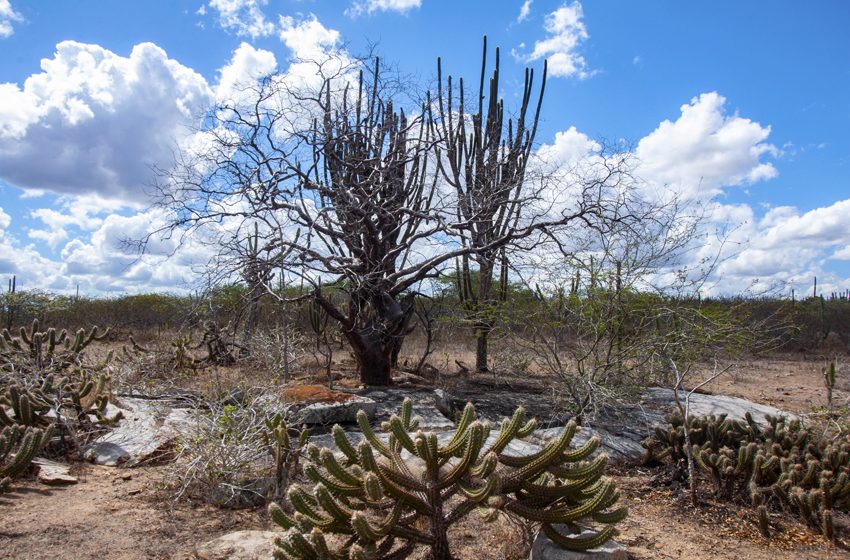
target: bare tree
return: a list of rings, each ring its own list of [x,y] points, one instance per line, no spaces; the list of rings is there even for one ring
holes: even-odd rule
[[[494,229],[474,224],[490,209],[458,210],[474,181],[465,182],[466,187],[447,187],[440,167],[448,138],[435,132],[453,130],[453,142],[459,142],[457,130],[434,113],[429,93],[414,111],[405,112],[395,101],[403,96],[399,81],[382,71],[377,58],[371,68],[361,67],[355,77],[345,71],[324,77],[315,90],[272,76],[243,91],[239,101],[216,107],[206,120],[200,149],[179,154],[177,165],[162,176],[159,203],[173,218],[164,230],[179,235],[225,235],[232,239],[245,239],[244,231],[257,225],[257,253],[267,255],[269,266],[282,270],[304,287],[300,299],[312,298],[337,322],[356,359],[361,380],[368,385],[389,385],[393,363],[404,337],[412,330],[416,286],[425,279],[436,277],[446,265],[459,258],[497,255],[516,246],[531,247],[558,228],[576,221],[593,227],[604,211],[600,184],[594,183],[567,190],[573,204],[553,206],[552,184],[541,181],[520,193],[516,183],[524,179],[510,167],[528,156],[530,132],[514,137],[510,130],[503,151],[519,150],[485,187],[500,196],[505,215]],[[491,134],[501,134],[500,126],[488,125]],[[477,230],[475,243],[464,242]],[[528,77],[525,97],[532,87]],[[449,109],[443,117],[454,119]]]

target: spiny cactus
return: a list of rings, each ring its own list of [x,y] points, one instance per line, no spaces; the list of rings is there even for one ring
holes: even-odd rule
[[[18,384],[11,384],[4,393],[0,394],[0,426],[11,426],[15,425],[37,427],[43,427],[56,422],[66,426],[65,419],[66,415],[71,416],[76,424],[88,427],[95,425],[112,425],[122,417],[120,411],[112,417],[105,416],[109,398],[106,389],[109,377],[103,373],[96,378],[84,371],[77,370],[74,376],[60,376],[48,375],[39,387],[26,388]],[[11,415],[4,409],[9,406]]]
[[[612,509],[620,495],[612,480],[603,477],[607,456],[590,457],[600,442],[594,437],[577,449],[568,448],[578,426],[571,422],[559,437],[531,456],[510,455],[509,446],[515,439],[529,436],[536,427],[536,420],[526,421],[522,407],[502,423],[500,432],[491,435],[490,424],[477,420],[474,406],[467,404],[453,434],[441,435],[416,430],[420,419],[412,416],[410,399],[405,399],[400,413],[381,425],[387,434],[382,438],[375,434],[362,410],[357,420],[365,438],[355,448],[338,425],[333,427],[333,437],[341,455],[309,444],[304,474],[316,485],[310,490],[295,485],[288,491],[288,500],[295,512],[291,516],[275,503],[270,506],[271,517],[288,532],[276,541],[278,559],[379,559],[402,558],[418,544],[429,547],[434,560],[452,559],[447,536],[449,527],[477,508],[492,520],[500,511],[542,524],[543,531],[563,547],[580,550],[596,547],[615,534],[613,525],[626,517],[626,508]],[[581,531],[580,523],[592,522],[604,527],[589,537],[573,536]],[[341,535],[335,547],[326,539],[326,535]],[[562,534],[554,526],[565,525],[574,535]]]
[[[34,457],[49,440],[52,434],[52,425],[45,430],[30,427],[24,428],[17,425],[3,427],[0,433],[0,493],[7,490],[12,479],[23,473],[30,465]]]
[[[822,373],[825,387],[827,390],[827,402],[829,407],[832,408],[833,394],[836,382],[836,365],[833,359],[827,366],[822,369]]]
[[[279,413],[265,420],[265,426],[266,430],[262,435],[264,443],[275,464],[275,500],[282,499],[283,492],[288,486],[291,473],[296,467],[302,451],[306,445],[309,434],[308,430],[303,429],[298,433],[297,440],[294,444],[290,428]]]
[[[100,335],[98,326],[93,327],[88,333],[83,329],[78,330],[73,338],[64,329],[58,332],[53,327],[41,332],[39,320],[35,319],[29,330],[21,326],[18,337],[13,337],[7,328],[0,332],[0,369],[28,373],[45,371],[61,371],[78,364],[82,353],[92,342],[104,340],[111,333],[109,328]]]
[[[760,530],[765,537],[769,536],[768,508],[772,502],[798,512],[804,521],[830,539],[834,539],[833,511],[850,512],[850,442],[846,439],[834,441],[813,430],[805,429],[799,420],[788,422],[785,417],[766,416],[766,426],[760,428],[748,413],[744,421],[731,421],[724,416],[696,417],[691,421],[691,437],[695,461],[701,470],[709,474],[718,497],[751,504],[757,511]],[[657,428],[655,436],[645,442],[649,457],[660,459],[668,456],[675,461],[683,457],[683,428],[678,415],[670,415],[670,426]]]

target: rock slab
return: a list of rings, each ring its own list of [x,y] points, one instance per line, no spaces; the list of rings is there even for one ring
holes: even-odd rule
[[[102,436],[86,447],[84,452],[87,459],[97,464],[109,466],[123,466],[130,467],[156,460],[170,449],[181,432],[191,425],[191,411],[187,409],[173,408],[159,406],[156,402],[143,399],[123,398],[119,410],[123,411],[123,418],[113,430]],[[109,410],[110,415],[114,412]]]
[[[272,560],[275,547],[273,543],[275,536],[281,536],[280,532],[256,530],[244,530],[227,534],[196,547],[194,556],[201,560]]]
[[[363,410],[370,419],[374,418],[377,406],[375,401],[367,397],[353,395],[348,399],[342,402],[319,402],[307,405],[297,413],[297,423],[312,425],[320,424],[327,425],[349,423],[355,422],[358,411]]]
[[[70,474],[70,465],[56,462],[46,459],[37,457],[31,462],[38,467],[38,473],[37,477],[40,482],[47,485],[56,486],[69,485],[78,483],[78,479]]]
[[[529,560],[627,560],[628,554],[625,546],[613,540],[608,541],[600,547],[583,551],[572,551],[561,548],[550,539],[541,531],[534,540]],[[581,535],[593,536],[593,532],[585,529]],[[556,525],[555,527],[563,531],[564,527]]]

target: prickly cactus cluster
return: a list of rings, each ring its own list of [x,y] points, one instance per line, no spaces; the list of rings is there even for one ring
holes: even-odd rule
[[[49,436],[54,426],[63,437],[77,431],[91,433],[93,427],[114,422],[118,417],[107,418],[106,409],[108,402],[107,384],[109,379],[106,369],[112,354],[96,364],[85,361],[84,351],[94,342],[103,340],[110,331],[100,334],[96,326],[87,332],[81,328],[73,337],[66,330],[58,331],[52,328],[42,331],[38,321],[34,321],[30,329],[20,328],[20,337],[13,337],[7,329],[0,332],[0,428],[21,429],[25,430],[29,428],[48,429],[42,435]],[[16,439],[8,431],[10,440],[15,439],[10,449],[28,442],[28,436],[24,433]],[[42,441],[42,446],[49,441],[48,437]],[[80,441],[75,436],[72,441]]]
[[[83,329],[78,330],[73,337],[65,330],[57,331],[53,327],[41,332],[39,321],[35,320],[29,330],[21,326],[18,337],[13,336],[7,328],[0,331],[0,372],[15,372],[25,374],[63,372],[80,364],[83,352],[91,343],[105,339],[109,334],[109,328],[100,335],[98,327],[93,327],[88,333]]]
[[[579,550],[596,547],[615,534],[614,524],[626,517],[626,508],[613,509],[620,495],[612,480],[603,477],[607,456],[590,457],[600,443],[595,437],[576,450],[569,447],[577,428],[573,422],[565,428],[560,437],[532,455],[511,454],[511,443],[534,432],[536,420],[527,421],[521,408],[510,418],[503,421],[499,432],[491,433],[490,424],[477,420],[474,406],[467,404],[454,433],[438,434],[416,430],[419,420],[411,415],[411,401],[405,400],[401,412],[383,424],[384,434],[375,434],[362,410],[357,419],[365,439],[354,447],[339,426],[335,426],[332,433],[340,454],[309,444],[304,472],[315,485],[311,488],[292,486],[287,495],[292,515],[276,504],[269,507],[273,519],[287,531],[277,542],[279,559],[385,559],[405,557],[417,544],[429,548],[435,560],[452,559],[446,530],[475,509],[491,519],[503,512],[539,523],[552,540],[567,548]],[[576,536],[588,522],[599,529],[589,538]]]
[[[805,428],[799,420],[789,421],[784,417],[766,416],[766,426],[759,426],[749,413],[744,421],[731,420],[724,415],[692,418],[690,422],[690,435],[695,463],[712,479],[717,497],[751,503],[758,512],[760,530],[766,538],[770,533],[768,511],[771,506],[797,512],[803,520],[830,540],[834,539],[833,511],[850,512],[850,442],[846,437],[836,440],[825,437],[819,432]],[[684,423],[680,414],[668,416],[669,426],[656,428],[655,436],[644,443],[650,459],[659,460],[669,456],[675,463],[684,459]]]

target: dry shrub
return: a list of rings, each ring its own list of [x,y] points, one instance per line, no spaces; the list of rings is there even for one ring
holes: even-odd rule
[[[247,344],[248,361],[253,365],[270,374],[288,381],[292,371],[300,362],[306,354],[304,337],[300,332],[294,329],[282,327],[275,327],[267,330],[259,330],[253,334]]]
[[[251,390],[227,401],[207,403],[207,407],[196,411],[193,424],[182,433],[179,439],[176,458],[165,475],[164,486],[175,500],[184,499],[199,500],[222,507],[237,508],[262,505],[281,490],[278,485],[285,484],[297,467],[298,437],[292,433],[292,449],[285,449],[280,461],[286,464],[276,463],[274,457],[274,425],[282,408],[280,404],[262,392]],[[290,462],[289,451],[295,460]]]

